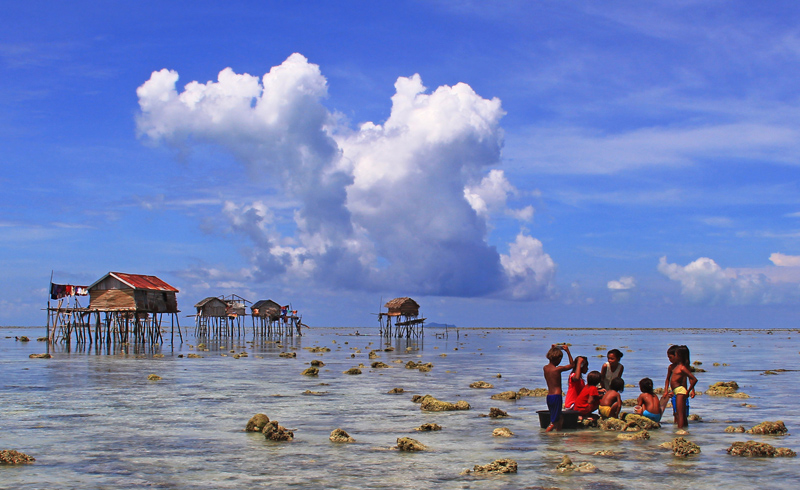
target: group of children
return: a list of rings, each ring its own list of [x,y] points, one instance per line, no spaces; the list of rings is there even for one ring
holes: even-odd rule
[[[588,359],[582,355],[574,359],[567,344],[554,344],[547,354],[548,363],[543,369],[548,389],[547,404],[550,415],[550,422],[546,432],[560,429],[563,421],[562,409],[570,409],[579,413],[579,418],[591,417],[596,409],[601,418],[618,417],[622,406],[621,394],[625,384],[622,378],[624,367],[620,362],[623,354],[619,349],[611,349],[607,354],[607,362],[603,364],[601,371],[588,372]],[[686,345],[673,345],[666,351],[670,362],[665,383],[664,394],[660,399],[654,392],[653,381],[649,378],[644,378],[639,382],[640,392],[634,412],[659,423],[668,402],[672,402],[675,423],[680,430],[688,426],[689,398],[695,396],[694,387],[697,381],[690,368],[690,352]],[[571,369],[573,373],[569,374],[567,394],[563,397],[561,373]],[[569,364],[561,366],[564,351],[568,354]],[[582,379],[586,373],[586,382]]]

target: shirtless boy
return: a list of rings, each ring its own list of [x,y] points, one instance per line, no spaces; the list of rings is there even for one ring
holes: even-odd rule
[[[563,402],[562,389],[562,381],[561,374],[565,371],[573,369],[574,365],[574,360],[567,345],[559,344],[553,344],[546,356],[549,361],[549,363],[543,367],[544,375],[548,389],[547,404],[550,415],[550,423],[546,430],[548,432],[555,430],[560,430],[563,422],[561,414]],[[567,353],[569,360],[569,365],[559,366],[563,357],[562,350]]]

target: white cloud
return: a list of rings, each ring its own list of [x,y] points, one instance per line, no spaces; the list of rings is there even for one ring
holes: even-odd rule
[[[628,290],[632,289],[636,287],[635,279],[631,276],[624,276],[617,280],[608,281],[607,285],[608,289],[617,291]]]
[[[516,298],[535,298],[552,292],[555,265],[538,240],[520,235],[512,246],[510,256],[502,256],[487,241],[488,220],[495,212],[510,212],[523,221],[533,218],[532,205],[518,210],[506,210],[508,197],[517,193],[502,171],[490,168],[499,164],[503,135],[499,122],[504,114],[499,99],[484,99],[464,83],[439,87],[429,94],[418,75],[397,78],[390,116],[384,123],[364,122],[354,131],[322,105],[328,86],[318,67],[297,53],[261,78],[224,69],[216,82],[189,82],[181,93],[176,90],[177,72],[164,70],[155,73],[137,90],[141,111],[137,121],[140,134],[154,142],[163,143],[185,152],[209,144],[223,147],[268,181],[278,195],[296,204],[291,231],[261,199],[251,203],[226,202],[222,211],[232,231],[248,236],[254,246],[249,253],[256,279],[305,278],[334,288],[403,290],[416,294],[466,296],[507,294]]]
[[[512,297],[518,299],[531,299],[551,296],[555,289],[554,281],[556,269],[556,265],[549,255],[544,252],[541,241],[521,233],[516,238],[515,242],[510,245],[509,255],[501,255],[501,263],[511,281],[510,290]]]
[[[659,259],[658,270],[668,278],[681,284],[681,294],[687,301],[697,304],[730,304],[734,305],[749,304],[763,304],[777,302],[781,300],[779,292],[773,285],[769,278],[763,274],[746,272],[733,269],[723,269],[713,260],[706,257],[700,258],[685,266],[667,263],[666,256]]]
[[[770,255],[769,259],[775,266],[784,267],[795,267],[800,266],[800,256],[787,255],[780,253],[774,253]]]

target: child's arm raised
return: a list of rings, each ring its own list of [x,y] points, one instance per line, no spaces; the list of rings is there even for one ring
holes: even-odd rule
[[[574,369],[575,365],[575,361],[569,349],[569,346],[565,344],[565,345],[562,346],[562,349],[567,353],[569,361],[569,367]]]

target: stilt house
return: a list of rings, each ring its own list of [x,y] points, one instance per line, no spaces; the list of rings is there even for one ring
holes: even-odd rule
[[[106,311],[134,311],[140,313],[178,313],[176,294],[178,290],[155,276],[110,272],[89,286],[90,304],[88,309]]]

